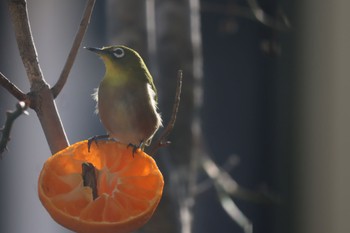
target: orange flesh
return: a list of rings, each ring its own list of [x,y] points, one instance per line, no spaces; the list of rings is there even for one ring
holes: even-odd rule
[[[82,222],[82,224],[89,223],[95,224],[120,223],[136,220],[140,218],[141,223],[147,221],[151,216],[161,197],[164,183],[163,178],[153,159],[141,151],[136,151],[133,157],[132,148],[127,148],[126,145],[113,142],[103,141],[99,141],[97,147],[93,142],[89,153],[87,149],[87,140],[74,144],[48,159],[44,166],[39,178],[39,196],[42,202],[55,220],[64,226],[62,218],[55,219],[55,215],[63,215],[63,218],[74,219]],[[90,187],[84,187],[82,177],[82,163],[89,162],[95,166],[97,175],[97,186],[98,196],[94,201],[92,198],[92,191]],[[73,230],[78,231],[76,224],[69,223],[67,227]],[[49,211],[54,208],[54,214]]]

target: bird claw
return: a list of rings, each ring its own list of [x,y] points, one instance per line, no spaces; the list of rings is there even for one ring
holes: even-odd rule
[[[97,147],[98,144],[98,141],[101,140],[111,139],[109,137],[109,135],[97,135],[90,137],[88,140],[88,152],[90,152],[91,145],[94,141]]]
[[[132,156],[134,157],[135,152],[139,152],[143,149],[140,148],[143,148],[144,145],[143,140],[138,146],[134,144],[130,143],[127,145],[127,148],[132,147]]]

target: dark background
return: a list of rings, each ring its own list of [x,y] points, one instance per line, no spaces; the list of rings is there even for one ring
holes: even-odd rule
[[[208,10],[202,12],[202,26],[204,73],[204,87],[203,128],[208,145],[217,163],[223,165],[229,155],[235,154],[239,156],[241,163],[230,172],[232,176],[240,184],[252,190],[259,190],[266,188],[274,194],[282,197],[286,201],[285,192],[289,182],[285,172],[288,167],[288,155],[285,135],[289,134],[291,103],[292,81],[290,76],[280,69],[288,50],[283,43],[285,38],[291,38],[291,32],[279,32],[254,20],[228,15]],[[196,221],[195,229],[199,232],[243,232],[221,208],[218,201],[215,197],[215,191],[211,190],[201,196],[198,200],[198,215],[201,220]],[[253,223],[254,232],[281,232],[282,213],[286,203],[281,206],[258,204],[237,199],[236,203]],[[274,1],[259,1],[264,11],[272,16],[276,15],[276,9],[280,2]],[[229,6],[230,1],[202,1],[203,4],[222,4],[222,6]],[[246,1],[234,1],[242,6],[246,6]],[[268,46],[267,50],[263,49],[264,43]],[[276,50],[271,46],[277,46]]]

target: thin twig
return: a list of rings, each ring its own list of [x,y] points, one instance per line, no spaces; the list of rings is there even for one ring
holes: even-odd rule
[[[291,26],[286,15],[282,15],[282,21],[277,18],[272,17],[269,15],[265,13],[265,12],[260,6],[256,0],[247,0],[247,1],[252,12],[256,20],[264,25],[274,29],[282,31],[290,29]]]
[[[178,70],[177,81],[177,86],[174,104],[173,107],[171,118],[169,122],[161,135],[156,142],[154,146],[149,154],[153,156],[159,148],[164,147],[162,146],[166,146],[171,142],[166,141],[167,138],[171,132],[174,127],[180,102],[181,91],[182,87],[182,81],[183,75],[182,70]]]
[[[223,187],[221,186],[216,182],[214,182],[214,186],[216,190],[220,203],[222,207],[231,218],[233,220],[243,229],[244,233],[253,233],[253,225],[251,221],[239,208],[234,201],[230,198],[229,194],[225,191]]]
[[[2,86],[10,93],[16,98],[20,101],[23,101],[27,99],[27,98],[26,94],[22,92],[19,88],[8,79],[0,72],[0,85]]]
[[[25,111],[27,108],[27,106],[25,102],[22,101],[16,104],[16,110],[14,111],[8,111],[6,115],[7,116],[6,119],[4,126],[1,130],[2,135],[0,141],[0,158],[2,157],[2,153],[7,149],[7,144],[10,140],[10,132],[13,124],[16,119],[23,113],[28,113]]]
[[[64,67],[57,82],[51,89],[54,99],[58,96],[60,92],[63,88],[68,78],[69,73],[74,63],[77,54],[84,36],[88,27],[94,6],[96,0],[89,0],[87,3],[81,22],[77,33],[74,40],[72,47],[68,56]]]
[[[223,169],[218,166],[209,156],[209,155],[204,152],[202,154],[202,166],[207,175],[212,179],[214,184],[220,186],[221,189],[233,198],[237,198],[243,200],[250,201],[254,203],[265,204],[279,204],[280,202],[279,198],[267,195],[263,193],[251,191],[241,186]]]
[[[223,14],[230,16],[236,16],[249,19],[251,20],[255,20],[262,24],[275,30],[286,31],[290,30],[291,25],[286,15],[281,11],[279,12],[280,16],[275,18],[265,13],[265,11],[257,4],[256,0],[247,0],[249,7],[242,6],[235,4],[230,3],[229,5],[226,5],[214,3],[207,3],[203,2],[201,6],[201,11],[205,12],[209,12]]]

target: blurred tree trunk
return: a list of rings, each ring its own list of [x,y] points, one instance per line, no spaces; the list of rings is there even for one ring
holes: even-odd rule
[[[177,165],[188,165],[191,157],[192,136],[191,129],[191,123],[193,111],[193,76],[192,72],[193,66],[193,58],[190,34],[190,23],[189,0],[158,0],[156,3],[156,18],[157,48],[157,59],[159,70],[159,78],[160,106],[165,124],[170,116],[175,93],[175,89],[177,78],[177,71],[182,68],[184,77],[181,101],[175,128],[171,135],[172,146],[168,147],[172,156],[171,160]]]
[[[117,44],[126,45],[134,49],[139,52],[142,57],[146,60],[148,59],[147,54],[147,38],[146,17],[146,13],[145,9],[146,1],[130,0],[126,1],[120,0],[107,0],[106,9],[107,38],[109,44]]]
[[[178,219],[178,232],[185,233],[192,232],[193,208],[195,200],[191,192],[195,189],[197,167],[199,162],[198,155],[198,145],[200,130],[200,123],[199,114],[202,90],[200,84],[201,72],[194,72],[201,69],[200,37],[199,28],[199,8],[193,9],[198,1],[188,0],[156,0],[155,5],[156,19],[155,17],[156,39],[156,52],[159,80],[160,108],[162,112],[164,122],[167,123],[170,117],[175,93],[175,88],[177,80],[177,72],[180,68],[183,72],[183,80],[181,100],[176,122],[175,127],[169,138],[172,143],[165,152],[170,155],[169,160],[173,168],[169,170],[170,181],[168,187],[173,203],[176,207]],[[198,39],[194,44],[194,36]],[[196,22],[194,15],[198,15]],[[193,67],[195,63],[198,67]]]
[[[192,140],[192,132],[191,125],[193,113],[193,60],[190,30],[189,0],[174,0],[148,1],[130,0],[126,1],[120,0],[109,0],[107,4],[107,36],[110,44],[124,44],[137,50],[145,60],[153,75],[159,94],[159,107],[165,125],[169,122],[174,101],[177,79],[177,71],[181,69],[184,74],[184,79],[180,107],[175,127],[169,139],[173,143],[169,147],[160,151],[164,155],[157,158],[161,168],[166,180],[164,194],[159,207],[150,222],[140,232],[179,232],[182,227],[179,218],[179,193],[188,193],[188,176],[190,164]],[[172,169],[161,164],[164,160],[168,160],[165,164],[171,164]],[[183,171],[180,175],[178,171]]]

